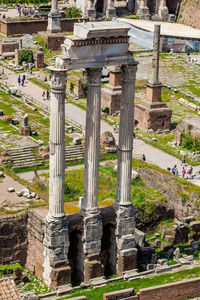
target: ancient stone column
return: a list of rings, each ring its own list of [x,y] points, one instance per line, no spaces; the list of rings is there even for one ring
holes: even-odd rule
[[[98,193],[99,171],[99,166],[100,144],[100,129],[101,107],[101,76],[102,68],[87,68],[87,101],[86,124],[85,152],[85,162],[84,185],[84,199],[82,205],[82,210],[91,213],[96,213],[98,210]]]
[[[84,217],[83,220],[84,224],[83,241],[84,254],[85,258],[84,263],[84,281],[87,282],[92,278],[98,277],[103,275],[103,267],[99,260],[99,256],[101,249],[102,225],[101,213],[98,210],[98,194],[99,172],[100,139],[101,95],[101,76],[102,68],[87,68],[87,101],[86,124],[85,151],[85,160],[84,183],[84,197],[81,210]]]
[[[134,64],[122,66],[122,92],[120,116],[119,142],[118,146],[117,191],[116,207],[117,221],[117,226],[116,230],[118,254],[117,261],[117,273],[121,274],[125,271],[133,269],[136,267],[137,251],[135,247],[135,232],[134,209],[131,199],[132,154],[133,144],[134,107],[134,94],[137,63]]]
[[[67,258],[69,244],[68,231],[68,223],[66,215],[64,211],[64,194],[65,160],[65,96],[66,78],[65,71],[57,70],[52,70],[51,95],[50,133],[50,164],[49,193],[49,211],[44,224],[44,270],[43,276],[46,283],[54,288],[58,285],[61,285],[67,282],[70,282],[70,269]]]
[[[147,5],[147,0],[140,0],[139,6],[137,11],[137,15],[139,15],[141,19],[149,19],[149,9]]]
[[[162,21],[167,21],[169,17],[169,11],[166,4],[166,0],[161,0],[160,3],[159,9],[158,10],[158,14]]]
[[[92,18],[96,18],[96,10],[94,6],[94,0],[88,0],[87,15]]]
[[[114,0],[108,0],[108,4],[106,10],[106,15],[107,19],[111,19],[115,17],[116,15],[116,10],[114,6]]]
[[[159,84],[159,64],[160,46],[160,25],[154,25],[154,33],[153,50],[152,67],[152,72],[151,79],[148,81],[152,84]]]
[[[60,18],[61,18],[60,14],[58,10],[58,0],[52,0],[52,5],[51,10],[48,16],[48,24],[47,31],[51,32],[52,33],[56,33],[61,32]]]
[[[49,191],[49,215],[56,217],[61,217],[65,215],[64,210],[64,184],[65,162],[65,97],[66,77],[65,72],[53,71],[52,74],[51,97],[51,104],[50,127],[50,168]]]

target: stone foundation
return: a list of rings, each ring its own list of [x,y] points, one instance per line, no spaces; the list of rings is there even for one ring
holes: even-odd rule
[[[148,82],[147,84],[146,95],[146,100],[143,100],[141,104],[135,105],[134,117],[135,121],[135,126],[141,130],[142,130],[146,132],[151,129],[155,131],[159,129],[164,130],[170,130],[171,124],[171,122],[172,110],[171,110],[167,108],[165,103],[161,101],[161,93],[162,85],[160,84],[152,84]]]
[[[30,271],[35,274],[44,281],[49,271],[51,281],[49,284],[54,290],[57,286],[75,281],[90,282],[90,279],[112,273],[122,274],[126,270],[135,269],[137,256],[134,239],[134,230],[133,219],[131,215],[133,211],[127,216],[123,218],[119,225],[115,224],[118,218],[114,208],[111,206],[106,208],[100,209],[100,214],[91,218],[86,219],[79,213],[67,216],[68,229],[63,228],[64,239],[69,239],[68,246],[68,253],[65,259],[59,258],[59,250],[62,246],[60,240],[58,245],[56,246],[58,239],[58,234],[52,236],[51,232],[61,232],[60,230],[52,230],[51,226],[45,227],[45,219],[48,211],[45,209],[35,209],[30,211],[28,219],[28,245],[27,266]],[[52,239],[57,250],[55,254],[53,249],[48,248],[48,240]],[[44,241],[44,231],[48,227],[48,233]],[[52,256],[57,256],[58,260],[50,261]],[[120,230],[121,234],[119,239],[117,235]],[[128,234],[123,233],[127,230]],[[47,253],[49,251],[52,253]]]
[[[134,116],[135,122],[135,126],[141,130],[145,131],[146,132],[150,129],[154,130],[155,131],[159,129],[166,130],[170,130],[171,123],[171,119],[172,111],[169,109],[165,107],[161,108],[162,107],[153,109],[146,107],[143,102],[142,104],[136,105],[135,108]]]

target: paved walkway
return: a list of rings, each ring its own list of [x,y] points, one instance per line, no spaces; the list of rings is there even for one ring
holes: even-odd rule
[[[154,164],[165,170],[168,168],[172,168],[176,164],[180,175],[181,174],[182,166],[181,162],[176,158],[148,144],[145,144],[142,140],[135,139],[134,142],[133,157],[142,159],[142,154],[145,154],[146,158],[146,162]],[[20,91],[24,92],[40,102],[50,106],[50,101],[46,100],[43,100],[42,95],[43,90],[42,88],[27,80],[24,87],[21,86],[19,87]],[[65,110],[66,108],[66,117],[68,116],[83,126],[85,126],[85,122],[86,112],[78,107],[70,103],[66,103]],[[13,86],[17,86],[17,79],[18,75],[11,71],[4,68],[5,73],[8,77],[7,82]],[[113,131],[112,126],[105,122],[101,120],[101,133],[108,131]],[[192,182],[200,186],[200,180],[195,178],[196,179],[191,179]],[[194,166],[194,174],[200,170],[200,166]],[[27,78],[37,76],[37,71],[31,75],[27,74]],[[118,140],[118,136],[116,133],[115,136],[116,140]]]
[[[31,97],[35,99],[41,103],[46,105],[50,108],[50,101],[48,100],[44,100],[42,96],[43,89],[29,80],[26,80],[24,86],[18,86],[18,78],[19,74],[17,74],[11,71],[4,68],[4,72],[8,77],[9,78],[4,81],[13,86],[17,86],[20,91],[25,93]],[[66,119],[71,119],[82,126],[83,127],[85,127],[86,113],[86,111],[81,109],[78,107],[70,103],[66,103],[65,106],[65,111]],[[107,123],[105,121],[101,121],[101,134],[104,132],[112,130],[112,126],[111,126]],[[31,75],[26,73],[21,73],[21,78],[23,74],[25,74],[27,79],[33,77],[37,77],[38,73],[39,72],[35,72]]]

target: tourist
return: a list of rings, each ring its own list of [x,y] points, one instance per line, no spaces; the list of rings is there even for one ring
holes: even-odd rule
[[[2,75],[4,75],[4,68],[2,68]]]
[[[20,87],[21,79],[21,75],[19,73],[18,80],[18,84]]]
[[[116,132],[116,124],[113,124],[113,131]]]
[[[42,96],[43,100],[45,100],[45,91],[43,91]]]
[[[146,161],[146,158],[144,153],[142,157],[143,161]]]
[[[23,79],[25,83],[25,81],[26,77],[24,73],[23,75]]]
[[[21,84],[23,88],[24,86],[24,78],[22,78],[22,81],[21,79],[22,82]]]
[[[46,97],[48,101],[49,99],[50,94],[48,90],[46,93]]]
[[[174,174],[175,176],[176,170],[176,164],[172,169],[172,174]]]
[[[182,178],[186,177],[185,176],[186,171],[184,167],[182,169]]]
[[[182,164],[185,164],[186,160],[185,154],[182,159]]]

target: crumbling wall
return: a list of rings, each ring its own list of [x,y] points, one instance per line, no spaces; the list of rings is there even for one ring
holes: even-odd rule
[[[187,25],[200,29],[200,17],[199,19],[200,11],[200,1],[198,0],[185,0],[181,2],[181,4],[179,14],[179,22],[183,23],[186,25]]]
[[[144,181],[146,185],[156,188],[166,197],[167,203],[163,203],[163,207],[166,206],[167,210],[174,210],[174,217],[181,219],[189,215],[193,215],[195,217],[199,218],[200,209],[198,205],[199,199],[200,197],[197,191],[192,191],[188,191],[187,187],[175,180],[174,175],[166,172],[159,171],[155,169],[145,168],[145,167],[137,170]]]
[[[26,263],[27,251],[27,213],[23,214],[6,217],[1,217],[0,220],[0,264],[8,264],[16,262],[18,262],[23,265]]]

